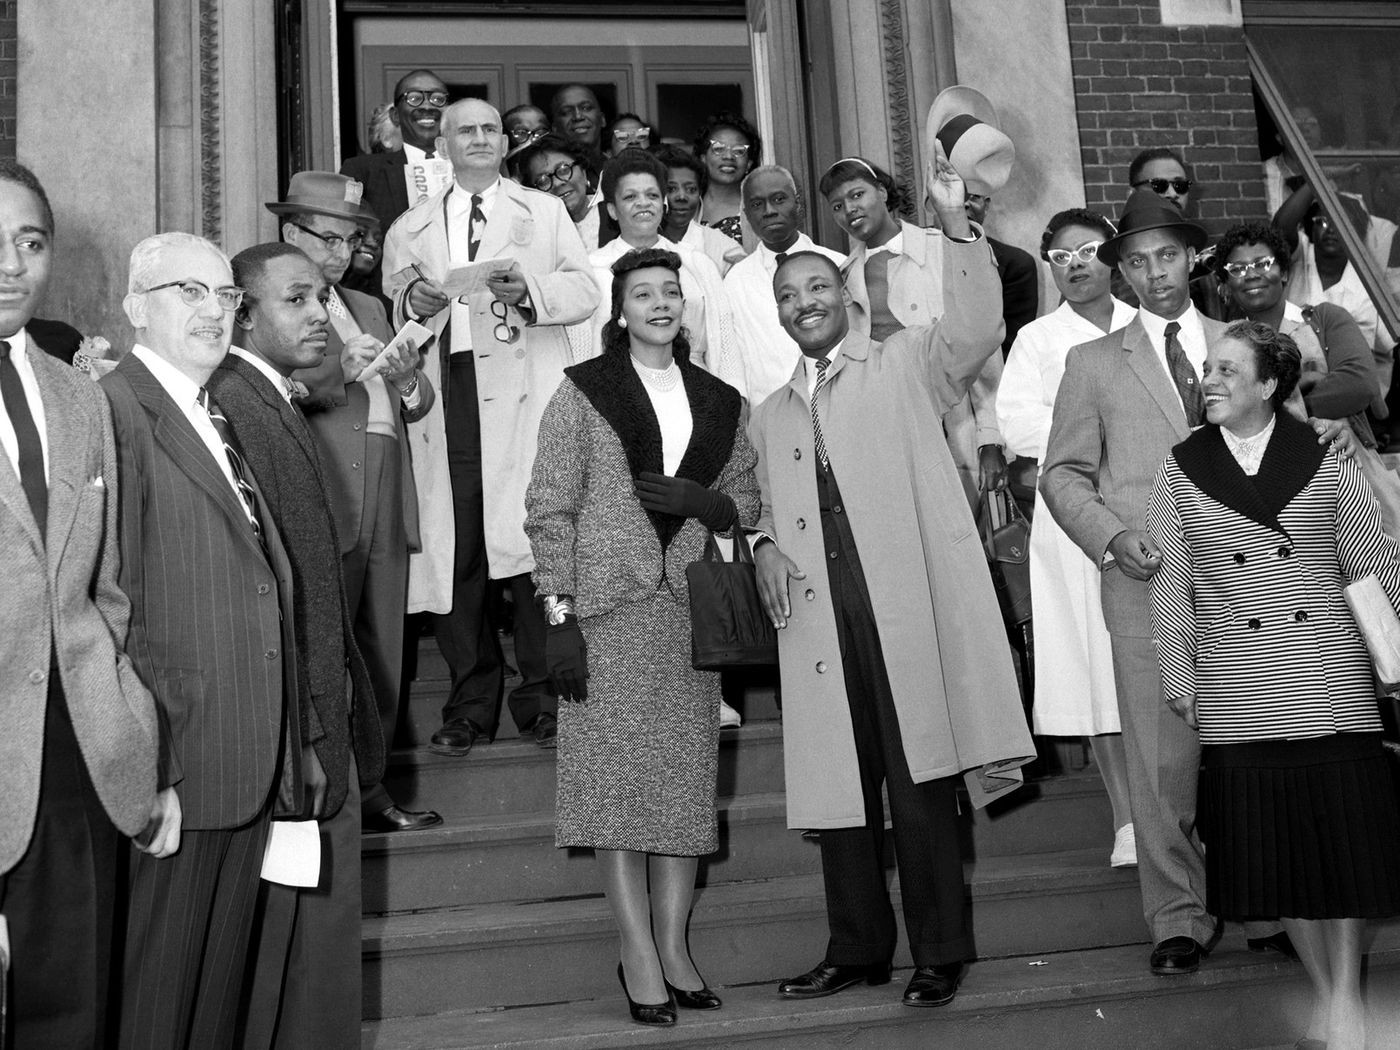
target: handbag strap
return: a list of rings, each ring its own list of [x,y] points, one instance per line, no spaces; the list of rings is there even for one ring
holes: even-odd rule
[[[747,532],[740,526],[735,526],[733,539],[732,562],[753,564],[754,560]],[[714,562],[721,562],[725,560],[720,550],[718,537],[713,531],[709,531],[703,556],[703,561]]]

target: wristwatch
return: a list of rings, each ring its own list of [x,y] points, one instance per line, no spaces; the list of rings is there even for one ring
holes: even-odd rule
[[[542,595],[542,606],[547,625],[558,626],[566,622],[567,617],[576,616],[575,602],[571,595]]]

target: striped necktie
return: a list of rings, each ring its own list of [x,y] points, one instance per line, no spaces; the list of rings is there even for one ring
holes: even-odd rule
[[[22,380],[10,355],[11,347],[9,342],[0,340],[0,396],[16,437],[20,481],[42,538],[46,532],[48,489],[41,439],[27,399]]]
[[[206,388],[200,388],[198,402],[208,415],[223,445],[233,476],[235,489],[256,536],[262,541],[263,529],[257,513],[254,493],[249,478],[249,471],[236,436],[227,418]]]
[[[815,450],[824,471],[829,469],[829,460],[820,422],[818,407],[818,395],[824,387],[830,362],[824,357],[815,359],[814,363],[817,370],[817,378],[810,400],[810,405],[813,428]]]
[[[1165,326],[1164,333],[1165,354],[1174,383],[1181,399],[1188,426],[1194,429],[1204,423],[1204,402],[1194,368],[1187,359],[1176,335],[1182,327],[1173,320]]]

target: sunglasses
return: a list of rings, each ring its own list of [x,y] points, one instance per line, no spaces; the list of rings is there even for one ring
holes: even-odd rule
[[[1096,258],[1098,249],[1102,245],[1102,241],[1088,242],[1073,250],[1061,249],[1054,249],[1046,251],[1046,257],[1052,265],[1061,268],[1068,267],[1076,258],[1085,263],[1089,263]]]
[[[511,344],[518,340],[520,333],[519,328],[506,323],[507,313],[507,308],[505,303],[498,300],[493,300],[490,307],[492,314],[497,318],[498,322],[493,329],[493,334],[496,340],[506,344]]]
[[[560,183],[565,183],[573,177],[576,165],[572,162],[562,162],[554,168],[541,173],[531,183],[537,189],[543,191],[549,191],[556,181]]]
[[[416,90],[409,90],[397,96],[396,102],[405,102],[412,108],[422,107],[425,102],[432,107],[441,108],[448,103],[448,94],[444,91],[433,91],[427,92]]]
[[[1264,256],[1245,262],[1232,262],[1224,264],[1223,269],[1232,278],[1240,279],[1255,273],[1262,275],[1268,273],[1276,261],[1273,256]]]
[[[244,289],[233,286],[228,286],[212,289],[200,281],[189,279],[169,282],[146,289],[148,293],[171,288],[179,288],[179,299],[187,306],[198,307],[203,305],[212,294],[222,309],[227,312],[235,311],[242,303],[245,293]]]
[[[1166,193],[1169,188],[1181,195],[1188,193],[1194,184],[1190,178],[1177,177],[1172,179],[1156,178],[1142,180],[1133,184],[1134,189],[1147,185],[1155,194],[1162,195]]]

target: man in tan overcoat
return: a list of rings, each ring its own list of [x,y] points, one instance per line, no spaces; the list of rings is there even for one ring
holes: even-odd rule
[[[850,330],[838,267],[814,252],[791,254],[773,276],[781,323],[804,353],[791,381],[757,407],[750,426],[764,501],[755,553],[761,598],[780,631],[788,819],[791,827],[820,830],[830,936],[826,958],[808,973],[780,984],[779,994],[792,999],[828,995],[859,982],[886,983],[897,932],[884,875],[882,781],[888,790],[906,923],[916,970],[903,999],[910,1006],[939,1006],[951,1000],[972,948],[957,824],[957,776],[965,774],[975,804],[1013,788],[1034,751],[1022,711],[1005,633],[979,537],[940,423],[1001,343],[1000,285],[985,238],[966,220],[963,183],[939,149],[929,180],[948,240],[942,263],[946,311],[937,325],[904,330],[880,345]]]

